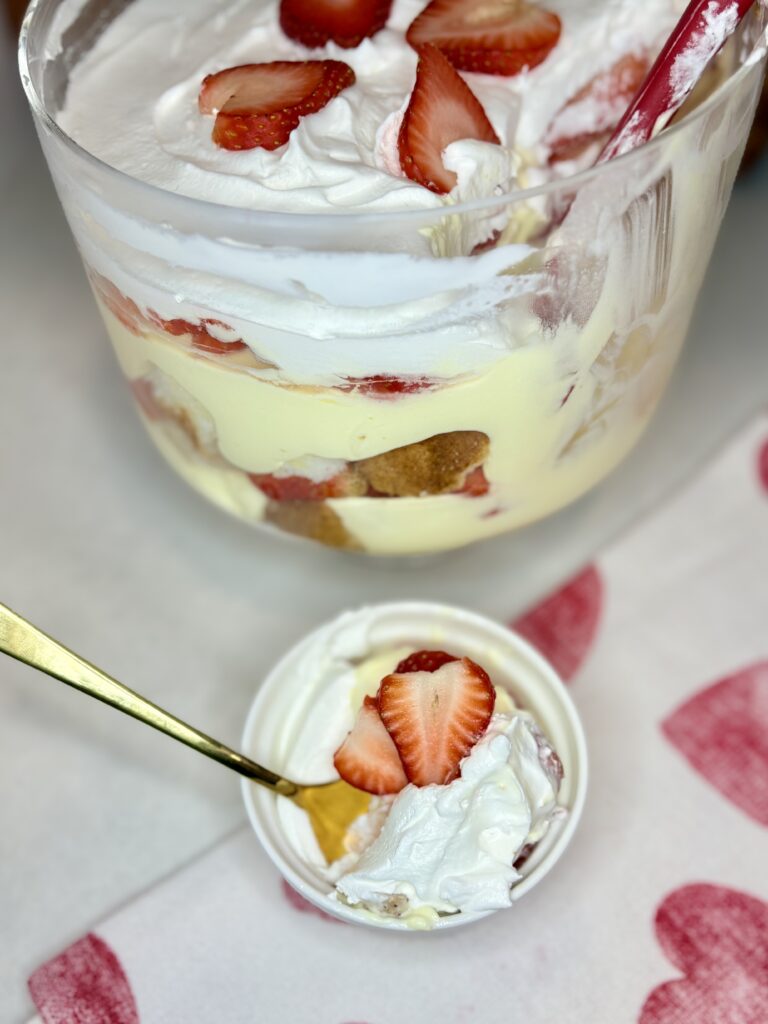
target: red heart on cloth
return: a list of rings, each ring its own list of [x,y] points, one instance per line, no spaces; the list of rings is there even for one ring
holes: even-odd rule
[[[768,904],[757,898],[725,887],[709,884],[690,884],[672,892],[658,908],[655,919],[655,929],[658,941],[667,957],[683,974],[683,978],[665,983],[652,990],[642,1009],[638,1024],[765,1024],[768,1020]]]
[[[513,623],[511,627],[526,639],[546,658],[550,661],[564,680],[570,680],[582,665],[596,634],[603,603],[603,584],[596,567],[590,566]]]
[[[116,955],[102,939],[91,933],[37,969],[29,978],[28,985],[33,1000],[45,1024],[139,1024],[139,1015],[130,984]]]
[[[768,441],[763,443],[758,453],[757,465],[758,475],[764,489],[768,492]]]
[[[768,827],[768,661],[762,661],[719,681],[696,694],[669,716],[662,724],[662,730],[667,739],[683,754],[692,767],[734,804],[763,826]]]

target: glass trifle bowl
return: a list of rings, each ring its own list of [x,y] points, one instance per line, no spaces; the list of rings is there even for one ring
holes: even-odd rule
[[[119,362],[145,427],[163,456],[188,483],[218,506],[251,524],[340,548],[380,555],[420,554],[454,548],[531,523],[565,506],[597,484],[628,454],[649,422],[680,352],[751,124],[764,70],[765,9],[758,3],[711,72],[706,96],[695,97],[687,112],[649,144],[607,163],[527,188],[487,188],[484,196],[431,201],[422,207],[359,212],[353,201],[306,212],[248,209],[178,194],[113,168],[80,146],[58,124],[73,73],[128,2],[108,4],[35,0],[23,25],[20,54],[22,75],[51,172]]]

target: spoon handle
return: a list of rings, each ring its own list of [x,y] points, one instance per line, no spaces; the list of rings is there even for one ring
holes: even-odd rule
[[[756,0],[691,0],[597,161],[602,163],[628,152],[649,141],[674,115],[694,88],[706,67],[754,4]]]
[[[252,761],[182,721],[128,688],[66,648],[5,606],[0,603],[0,651],[101,701],[150,726],[256,782],[289,797],[297,791],[296,785]]]

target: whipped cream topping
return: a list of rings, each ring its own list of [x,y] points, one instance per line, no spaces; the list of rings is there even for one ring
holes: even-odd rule
[[[276,2],[259,5],[249,0],[135,0],[116,18],[74,70],[59,123],[84,148],[124,172],[165,189],[204,200],[248,208],[288,212],[428,209],[449,202],[508,192],[516,185],[519,162],[508,150],[524,153],[536,147],[563,105],[596,74],[609,68],[625,53],[657,49],[673,25],[684,0],[542,0],[542,5],[560,16],[564,30],[555,49],[540,66],[512,78],[471,74],[465,77],[482,103],[503,145],[455,142],[445,162],[460,175],[451,197],[438,196],[402,176],[396,151],[397,131],[415,79],[416,54],[404,39],[404,31],[424,6],[423,0],[395,0],[387,27],[351,51],[332,45],[311,52],[286,37],[279,28]],[[211,140],[212,117],[199,114],[196,100],[204,75],[232,65],[265,61],[325,57],[347,61],[354,70],[358,81],[316,114],[303,118],[286,145],[271,153],[260,148],[238,153],[219,149]],[[50,47],[52,53],[83,5],[83,0],[64,0]]]
[[[336,881],[337,890],[344,901],[374,911],[401,915],[427,908],[444,913],[489,911],[511,906],[511,888],[520,876],[513,865],[524,846],[539,841],[557,812],[558,781],[547,758],[552,754],[529,714],[519,712],[494,714],[486,733],[461,764],[461,776],[447,786],[408,786],[395,797],[378,837],[362,854],[353,869]]]

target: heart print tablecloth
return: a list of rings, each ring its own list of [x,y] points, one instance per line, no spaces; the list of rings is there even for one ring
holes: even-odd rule
[[[28,983],[42,1020],[51,1024],[450,1024],[768,1024],[768,417],[763,416],[739,436],[695,481],[514,625],[552,659],[569,683],[588,735],[591,776],[586,812],[570,849],[547,880],[512,909],[466,929],[430,935],[371,932],[328,919],[285,886],[247,828],[240,829],[206,854],[102,922],[93,932],[39,968]],[[92,871],[111,870],[110,865],[93,863]],[[497,617],[509,620],[508,609],[498,607]]]

